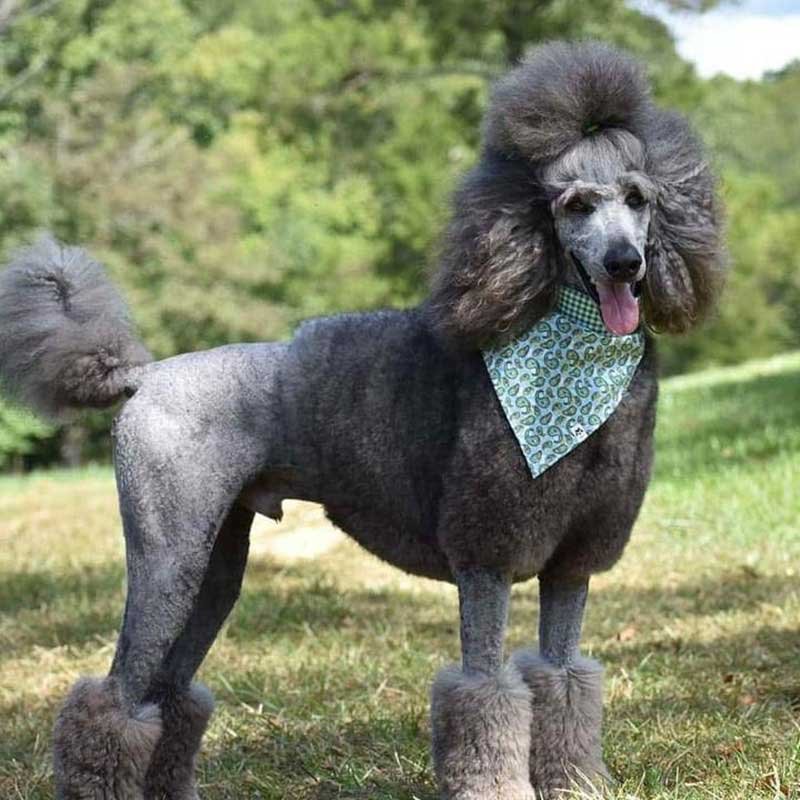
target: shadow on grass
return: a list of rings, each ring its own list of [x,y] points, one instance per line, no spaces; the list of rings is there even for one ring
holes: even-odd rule
[[[653,718],[677,736],[691,736],[695,770],[712,769],[729,758],[720,744],[720,719],[731,737],[764,730],[786,729],[787,748],[800,713],[800,633],[762,624],[708,641],[677,640],[664,633],[666,625],[687,618],[756,610],[760,605],[781,606],[798,590],[795,577],[763,575],[742,568],[703,580],[684,581],[671,588],[659,587],[636,589],[609,587],[593,593],[592,616],[599,621],[588,634],[596,641],[603,627],[609,630],[597,652],[613,680],[629,676],[635,688],[634,700],[616,696],[607,711],[623,738],[630,724],[648,727]],[[336,725],[331,721],[282,740],[283,757],[270,773],[290,776],[287,785],[299,797],[317,800],[416,797],[433,800],[436,795],[429,777],[393,777],[391,763],[394,752],[420,752],[428,746],[428,733],[420,728],[411,733],[398,718]],[[432,622],[429,598],[392,593],[346,592],[329,585],[320,591],[334,594],[342,604],[335,625],[347,624],[349,618],[365,612],[373,614],[360,622],[368,628],[378,617],[388,625],[403,625],[415,632],[415,647],[441,656],[443,636],[453,638],[455,621],[441,603]],[[303,668],[302,686],[316,695],[309,703],[320,716],[341,714],[338,704],[359,714],[358,691],[368,692],[383,680],[380,674],[357,676],[369,686],[344,690],[332,699],[322,690],[341,679],[330,664],[317,668],[312,663]],[[309,714],[302,700],[282,696],[280,687],[261,672],[248,685],[265,687],[266,700],[281,708],[287,720]],[[665,747],[657,780],[679,782],[683,762],[671,764],[681,747],[667,743],[646,744],[649,749]],[[515,596],[515,634],[521,626],[518,614],[536,614],[536,592],[526,591]],[[435,669],[426,674],[416,673],[419,684],[413,687],[416,705],[427,704],[427,691]],[[253,734],[259,753],[274,752],[273,733],[263,730]],[[633,640],[618,640],[614,635],[628,616],[634,619],[638,630]],[[399,684],[393,652],[376,655]],[[250,599],[254,613],[267,600],[256,587]],[[352,786],[351,771],[370,773],[363,786]],[[626,774],[649,766],[645,760],[638,764],[624,761]],[[293,625],[300,624],[296,608],[281,615]],[[299,768],[298,764],[329,765],[328,772]],[[248,703],[260,700],[242,686]],[[756,740],[753,745],[755,757],[765,757]],[[308,772],[313,772],[316,783],[308,787]],[[348,743],[345,752],[337,743],[340,739]]]
[[[0,614],[11,615],[27,610],[40,610],[45,606],[62,603],[68,605],[77,601],[90,602],[111,595],[119,595],[124,578],[124,567],[120,564],[110,563],[99,566],[89,566],[73,571],[64,571],[56,573],[50,570],[0,571]]]
[[[457,635],[457,620],[437,620],[426,597],[386,589],[349,591],[334,584],[329,573],[313,565],[289,567],[258,562],[249,566],[243,593],[232,615],[227,634],[233,641],[256,642],[263,640],[266,648],[275,637],[304,637],[309,628],[341,630],[344,635],[364,625],[387,627],[412,624],[416,616],[420,638]],[[94,640],[113,636],[119,625],[124,605],[124,568],[122,564],[111,563],[56,573],[43,571],[0,571],[0,618],[9,626],[10,634],[0,654],[0,662],[19,657],[36,646],[51,647],[65,644],[80,646]]]
[[[316,565],[287,566],[258,562],[249,566],[243,594],[233,613],[226,636],[242,643],[263,641],[266,648],[275,637],[305,636],[309,628],[341,630],[343,636],[363,630],[390,630],[395,627],[409,630],[421,647],[453,642],[459,633],[456,603],[448,604],[422,593],[399,592],[390,588],[348,590],[336,584],[325,569]],[[51,572],[0,573],[0,614],[8,621],[21,623],[1,658],[5,659],[33,645],[71,644],[80,645],[100,636],[111,636],[118,626],[124,602],[124,568],[114,563],[55,574]],[[798,591],[797,578],[789,575],[767,575],[745,568],[704,579],[642,588],[610,586],[590,591],[588,635],[611,636],[622,626],[633,623],[643,633],[689,616],[711,616],[725,612],[748,611],[761,605],[781,606]],[[516,629],[535,631],[537,608],[535,583],[513,597],[512,620]]]
[[[603,649],[601,660],[611,667],[622,667],[629,674],[656,676],[662,671],[665,681],[679,683],[686,689],[672,694],[668,702],[696,694],[700,685],[704,691],[719,689],[719,694],[710,698],[715,704],[718,697],[726,696],[744,686],[752,686],[755,693],[763,690],[763,699],[770,699],[784,704],[800,717],[800,671],[796,668],[800,660],[800,631],[789,630],[764,624],[741,634],[717,637],[707,643],[688,640],[664,640],[642,636],[639,642],[618,643]]]
[[[274,700],[283,724],[250,723],[231,740],[226,735],[204,758],[212,796],[222,797],[245,782],[247,769],[269,781],[285,780],[284,795],[311,800],[395,800],[399,798],[435,800],[428,762],[427,691],[435,669],[432,660],[457,641],[456,607],[424,594],[412,594],[388,589],[351,591],[335,585],[325,570],[313,564],[288,567],[259,562],[252,565],[246,589],[227,634],[233,641],[265,643],[307,636],[308,626],[364,642],[365,662],[354,675],[352,665],[334,663],[330,657],[305,663],[291,686],[282,686],[265,671],[226,675],[229,688],[217,687],[220,703],[239,715],[238,704]],[[589,639],[601,642],[597,650],[613,680],[627,673],[633,683],[649,687],[630,698],[616,695],[609,707],[610,730],[624,739],[629,721],[645,725],[655,717],[676,731],[691,731],[693,749],[712,762],[718,755],[717,722],[722,718],[743,732],[784,725],[800,717],[800,633],[764,625],[708,641],[676,640],[665,632],[665,625],[688,617],[756,609],[760,604],[779,606],[798,590],[796,578],[739,570],[700,580],[643,588],[607,587],[592,592]],[[59,642],[77,644],[114,631],[122,608],[122,565],[115,564],[54,575],[40,572],[0,575],[0,610],[13,621],[20,619],[27,645]],[[380,704],[374,718],[365,719],[364,698],[377,691],[388,674],[406,699]],[[410,665],[391,646],[391,637],[378,644],[370,638],[376,630],[405,630],[420,660]],[[535,592],[529,590],[515,595],[515,629],[533,630],[536,607]],[[19,760],[26,760],[33,732],[10,738],[5,750]],[[23,699],[0,706],[0,717],[10,719],[28,714]],[[632,618],[638,631],[631,640],[617,640],[613,633]],[[626,764],[626,772],[643,764]]]
[[[599,605],[606,617],[612,612],[620,621],[625,619],[626,609],[638,619],[666,615],[676,618],[691,615],[710,615],[731,611],[748,611],[762,605],[781,606],[800,590],[797,576],[762,573],[747,567],[735,570],[722,572],[707,578],[685,581],[668,586],[660,585],[644,588],[640,587],[608,586],[590,590],[590,606],[593,610]]]
[[[63,645],[81,646],[89,642],[113,636],[119,624],[123,606],[124,569],[121,564],[109,564],[53,573],[43,570],[22,572],[0,571],[0,625],[5,632],[0,653],[0,663],[22,656],[36,647],[53,647]]]
[[[228,636],[237,641],[246,642],[264,640],[266,645],[275,634],[307,633],[308,628],[339,628],[345,633],[366,626],[385,628],[412,625],[421,637],[451,636],[458,633],[457,610],[452,619],[441,613],[442,604],[439,598],[433,605],[428,595],[401,591],[389,587],[348,589],[334,582],[330,571],[321,566],[310,564],[289,567],[274,565],[260,561],[248,567],[243,594],[232,616]]]
[[[249,727],[245,736],[223,737],[206,747],[205,781],[222,796],[227,796],[226,790],[237,788],[243,796],[250,796],[246,788],[251,784],[272,786],[279,783],[281,792],[274,796],[313,800],[398,800],[405,799],[434,800],[437,796],[430,769],[429,732],[424,724],[427,714],[405,711],[389,716],[384,712],[374,719],[341,719],[338,704],[330,697],[331,707],[318,709],[310,723],[305,719],[294,726],[287,720],[297,720],[304,714],[288,705],[284,724],[278,725],[267,720]]]
[[[758,774],[769,774],[780,762],[785,770],[796,761],[800,738],[800,632],[763,626],[739,635],[723,636],[706,643],[687,641],[674,651],[660,650],[647,641],[622,646],[603,655],[611,679],[630,679],[634,693],[631,697],[617,696],[606,704],[606,747],[622,774],[649,768],[653,764],[662,765],[654,772],[654,788],[683,786],[688,779],[697,784],[717,779],[721,775],[741,774],[745,763]],[[638,753],[639,763],[629,763],[628,752]],[[740,793],[730,796],[776,796]],[[614,742],[625,741],[624,750]],[[655,728],[661,735],[651,735]]]
[[[607,705],[607,748],[622,780],[654,767],[657,786],[678,786],[686,777],[686,741],[691,741],[689,767],[698,778],[730,767],[730,752],[725,748],[739,737],[746,739],[750,760],[764,759],[766,769],[781,751],[764,749],[765,734],[785,730],[785,754],[790,757],[800,712],[800,685],[796,680],[797,636],[792,632],[764,627],[743,636],[722,637],[710,643],[688,644],[686,652],[666,654],[649,662],[648,672],[629,671],[636,691],[632,699],[617,697]],[[376,690],[382,679],[373,676],[372,685],[355,688],[344,684],[341,672],[326,664],[310,665],[303,675],[303,685],[324,686],[327,691],[309,705],[295,687],[278,702],[272,694],[276,687],[267,688],[264,703],[278,710],[276,723],[258,723],[231,739],[218,740],[207,777],[219,792],[234,788],[241,777],[228,775],[220,764],[228,762],[267,781],[280,779],[286,796],[315,800],[396,800],[400,798],[432,800],[436,797],[428,758],[427,689],[433,674],[420,681],[410,702],[399,707],[384,706],[366,721],[360,695]],[[649,643],[627,644],[606,660],[610,679],[619,678],[625,664],[637,665],[652,651]],[[756,647],[774,660],[771,667],[757,674],[728,674],[724,665],[743,662],[743,653],[752,648]],[[236,708],[238,695],[221,693],[221,704]],[[654,723],[669,736],[649,738]],[[664,688],[653,687],[653,678],[670,681]],[[268,683],[265,674],[255,682]]]

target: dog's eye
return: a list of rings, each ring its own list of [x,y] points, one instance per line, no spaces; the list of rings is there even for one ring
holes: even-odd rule
[[[564,207],[567,212],[579,214],[586,214],[590,213],[594,210],[593,206],[576,195],[565,203]]]
[[[642,208],[646,205],[646,200],[639,190],[631,190],[626,196],[625,201],[628,206],[634,210],[638,210]]]

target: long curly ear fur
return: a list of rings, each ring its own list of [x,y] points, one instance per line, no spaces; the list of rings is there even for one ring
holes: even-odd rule
[[[455,195],[453,216],[444,238],[438,273],[434,276],[430,306],[435,324],[451,339],[468,347],[478,347],[517,334],[550,310],[555,302],[562,261],[549,210],[550,190],[543,178],[548,166],[591,137],[603,137],[614,147],[619,129],[627,131],[642,143],[645,156],[644,170],[658,191],[653,209],[643,307],[645,322],[656,331],[675,332],[688,330],[711,310],[722,286],[724,267],[720,237],[720,214],[711,173],[696,138],[680,115],[658,109],[652,102],[643,69],[634,59],[607,45],[593,42],[573,43],[554,42],[537,48],[495,86],[485,119],[482,158]]]
[[[653,210],[647,256],[647,270],[642,301],[645,321],[655,332],[684,333],[705,319],[714,307],[724,284],[726,261],[721,235],[722,220],[721,208],[716,196],[716,184],[701,147],[686,121],[677,114],[653,108],[646,135],[646,169],[656,186],[656,204]]]
[[[433,282],[431,308],[439,328],[450,341],[468,347],[480,347],[512,335],[540,318],[552,308],[556,300],[558,270],[553,228],[549,210],[529,171],[521,163],[486,154],[479,165],[466,178],[455,197],[453,218],[445,234],[439,270]]]

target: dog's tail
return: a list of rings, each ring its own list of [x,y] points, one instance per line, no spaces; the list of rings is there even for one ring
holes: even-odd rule
[[[42,235],[35,243],[16,252],[7,268],[0,273],[0,383],[5,391],[24,404],[48,416],[56,417],[73,408],[108,406],[124,395],[131,395],[137,387],[137,368],[151,361],[152,357],[135,335],[125,302],[107,277],[103,268],[82,249],[63,245],[48,235]]]

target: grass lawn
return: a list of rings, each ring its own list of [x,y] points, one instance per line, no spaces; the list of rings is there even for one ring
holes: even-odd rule
[[[656,477],[627,553],[612,572],[594,578],[583,647],[607,665],[605,749],[609,765],[619,782],[614,798],[800,798],[800,354],[668,381],[662,387]],[[269,538],[324,525],[306,508],[296,508],[281,527],[258,532],[241,602],[200,672],[219,702],[199,762],[203,800],[232,798],[292,799],[435,800],[429,755],[428,687],[438,667],[458,656],[457,605],[454,589],[401,575],[345,541],[308,560],[269,553]],[[0,479],[0,799],[52,797],[49,736],[57,705],[78,675],[104,673],[110,661],[124,597],[121,535],[112,477],[107,469]],[[536,581],[514,590],[509,648],[531,645],[536,626]]]

